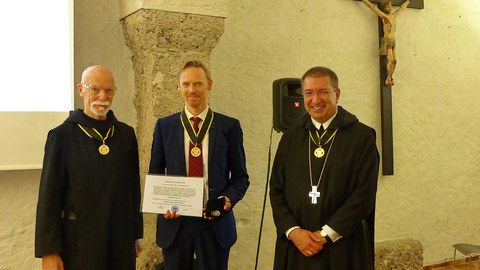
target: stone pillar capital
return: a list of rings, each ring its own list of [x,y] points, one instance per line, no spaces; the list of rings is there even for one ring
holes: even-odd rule
[[[123,18],[141,9],[149,9],[192,14],[204,15],[218,17],[227,17],[227,8],[228,0],[120,0],[120,18]]]

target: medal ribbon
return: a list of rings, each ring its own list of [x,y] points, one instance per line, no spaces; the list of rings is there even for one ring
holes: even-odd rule
[[[309,134],[312,141],[319,147],[321,147],[329,143],[329,142],[336,134],[338,130],[337,128],[332,135],[330,137],[325,143],[321,144],[321,141],[325,134],[326,134],[327,130],[324,131],[321,136],[317,133],[319,132],[317,130],[316,133],[318,139],[318,143],[315,141],[310,130],[309,129]]]
[[[198,144],[202,144],[204,139],[205,139],[205,136],[209,130],[213,121],[213,111],[209,108],[205,119],[201,124],[201,126],[197,134],[195,131],[192,124],[187,117],[185,111],[182,111],[180,117],[182,125],[188,136],[193,145],[197,146]],[[187,125],[185,124],[188,123]]]
[[[105,142],[109,137],[112,138],[114,133],[114,126],[112,125],[113,126],[109,128],[105,137],[105,139],[95,128],[85,127],[77,123],[77,124],[82,131],[89,137],[97,140],[101,142],[102,142],[103,145],[105,145]],[[111,135],[110,133],[111,130]]]

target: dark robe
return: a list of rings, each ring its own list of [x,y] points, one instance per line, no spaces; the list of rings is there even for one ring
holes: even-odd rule
[[[135,240],[143,237],[143,219],[140,209],[140,198],[139,165],[137,141],[133,128],[117,120],[112,111],[108,113],[106,121],[95,120],[85,115],[81,109],[72,112],[63,124],[50,131],[47,139],[38,199],[35,238],[35,256],[40,257],[54,253],[60,254],[67,270],[79,269],[98,270],[116,269],[125,270],[134,270],[136,261],[135,252]],[[113,136],[105,141],[111,151],[106,155],[101,155],[98,150],[101,142],[89,137],[78,125],[97,129],[104,138],[109,128],[113,126]],[[62,219],[62,213],[75,213],[75,218],[66,214]]]
[[[274,269],[279,269],[366,270],[373,269],[373,241],[375,202],[377,186],[379,160],[374,129],[360,123],[356,117],[339,106],[337,115],[330,124],[322,141],[323,143],[338,129],[335,137],[324,146],[325,154],[322,158],[316,158],[312,153],[317,146],[312,141],[310,147],[313,186],[317,185],[323,164],[327,160],[322,178],[319,185],[320,196],[317,200],[317,204],[312,204],[309,195],[311,188],[309,172],[309,129],[314,135],[316,130],[309,115],[305,116],[300,124],[287,131],[282,137],[277,150],[270,180],[270,197],[277,234],[274,265]],[[285,235],[286,231],[295,226],[311,231],[318,231],[326,224],[342,236],[337,242],[325,244],[323,250],[311,257],[305,257]]]

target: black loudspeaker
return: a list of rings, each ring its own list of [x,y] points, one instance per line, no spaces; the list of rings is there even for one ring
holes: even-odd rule
[[[301,85],[301,79],[295,78],[281,78],[273,81],[273,126],[276,132],[284,132],[299,122],[306,113],[304,106]]]

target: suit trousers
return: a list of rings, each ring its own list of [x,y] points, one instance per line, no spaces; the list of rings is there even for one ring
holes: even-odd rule
[[[162,249],[164,258],[165,270],[190,270],[194,269],[193,260],[195,255],[195,269],[204,270],[224,270],[228,269],[228,265],[229,249],[221,249],[212,228],[211,220],[207,220],[199,217],[180,217],[182,220],[179,230],[176,235],[175,239],[171,246]]]

